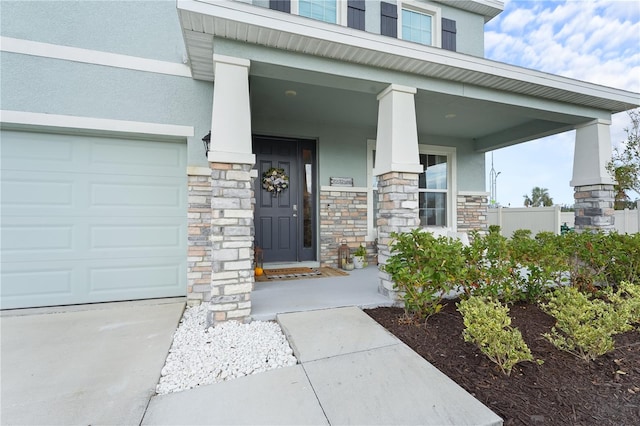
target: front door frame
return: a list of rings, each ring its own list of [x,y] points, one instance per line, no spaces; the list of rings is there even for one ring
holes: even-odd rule
[[[295,252],[295,258],[274,261],[265,256],[265,262],[289,263],[294,262],[318,262],[318,243],[319,239],[318,210],[319,195],[317,141],[312,139],[272,136],[252,134],[253,151],[256,156],[256,167],[259,173],[254,186],[256,203],[254,214],[254,221],[256,230],[255,237],[255,246],[261,246],[260,225],[259,220],[260,214],[259,195],[258,191],[267,191],[262,188],[262,175],[260,169],[260,154],[255,145],[261,140],[266,141],[296,144],[296,171],[295,176],[289,176],[290,181],[294,180],[299,183],[297,193],[293,199],[292,203],[298,206],[297,211],[291,211],[291,215],[297,215]],[[306,178],[311,180],[310,192],[305,191]],[[308,174],[306,164],[312,167]],[[305,225],[307,229],[307,237],[305,240]],[[303,158],[308,156],[312,158]]]

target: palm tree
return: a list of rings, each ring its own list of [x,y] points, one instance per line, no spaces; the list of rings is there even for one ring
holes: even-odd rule
[[[534,187],[532,190],[531,196],[524,194],[524,206],[528,207],[553,206],[553,201],[548,192],[547,188]]]

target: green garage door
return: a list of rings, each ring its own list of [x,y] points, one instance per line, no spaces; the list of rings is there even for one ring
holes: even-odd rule
[[[182,143],[12,131],[2,131],[1,136],[1,199],[1,258],[0,305],[3,309],[178,296],[186,295],[187,210],[186,179],[186,143]]]

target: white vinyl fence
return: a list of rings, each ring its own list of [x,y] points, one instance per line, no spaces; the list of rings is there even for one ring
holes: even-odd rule
[[[531,230],[533,236],[542,231],[553,232],[560,235],[562,225],[566,223],[569,228],[574,228],[574,212],[561,212],[561,206],[554,206],[552,207],[524,208],[489,208],[487,217],[489,225],[499,225],[501,228],[501,234],[507,237],[511,237],[514,231],[520,229],[526,229]],[[631,234],[640,232],[640,216],[638,208],[634,210],[615,210],[615,230],[619,233],[626,233]]]

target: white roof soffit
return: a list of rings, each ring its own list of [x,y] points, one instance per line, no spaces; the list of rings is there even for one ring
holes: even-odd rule
[[[501,13],[504,9],[504,1],[498,0],[435,0],[436,2],[482,15],[483,15],[486,23]]]
[[[503,91],[605,110],[614,113],[629,110],[640,106],[640,94],[618,89],[607,87],[437,48],[425,46],[375,34],[313,20],[231,0],[177,0],[178,11],[190,61],[193,77],[202,80],[213,81],[213,38],[219,37],[273,48],[387,69]]]

